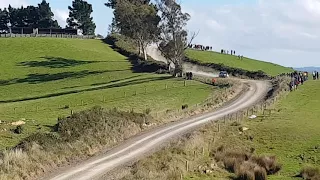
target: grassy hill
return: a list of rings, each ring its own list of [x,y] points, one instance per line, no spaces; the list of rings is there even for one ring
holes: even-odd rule
[[[256,71],[261,70],[267,74],[272,76],[277,75],[281,73],[291,72],[293,70],[290,68],[284,67],[279,65],[267,62],[251,59],[245,57],[241,60],[236,56],[223,54],[215,52],[209,51],[202,51],[189,49],[188,51],[187,49],[187,57],[193,60],[195,60],[201,63],[206,63],[223,64],[229,67],[238,68],[250,71]]]
[[[260,117],[253,121],[247,122],[243,125],[249,128],[248,134],[255,138],[253,141],[249,141],[242,137],[235,137],[231,131],[223,135],[223,141],[222,143],[228,146],[228,142],[233,142],[233,146],[239,146],[254,147],[258,154],[271,154],[276,155],[283,167],[279,174],[270,176],[270,179],[278,180],[295,179],[294,176],[299,174],[301,168],[307,165],[311,165],[316,167],[320,167],[320,123],[319,119],[320,113],[319,109],[320,97],[320,81],[309,80],[296,91],[289,94],[285,99],[281,101],[275,106],[276,112],[268,117]]]
[[[296,177],[300,172],[303,167],[320,167],[320,122],[319,118],[320,114],[319,108],[320,98],[320,81],[309,80],[296,91],[291,93],[276,103],[271,114],[266,113],[266,115],[258,114],[256,119],[248,119],[239,123],[234,122],[228,125],[222,122],[219,127],[217,124],[209,124],[201,129],[196,131],[176,140],[156,153],[147,158],[140,160],[126,176],[124,179],[180,179],[181,174],[187,180],[234,179],[236,174],[229,173],[224,167],[232,171],[232,166],[239,167],[234,158],[245,159],[242,153],[254,150],[254,157],[272,156],[275,155],[276,159],[282,166],[281,170],[273,175],[269,175],[267,179],[272,180],[301,180],[302,178]],[[216,151],[219,147],[223,147],[229,150],[229,158],[222,162],[217,162],[214,158]],[[272,163],[265,161],[260,161],[260,165]],[[241,127],[249,128],[246,131],[240,132]],[[316,172],[310,168],[309,172]],[[238,178],[241,179],[253,179],[251,178]],[[185,169],[188,164],[188,171]],[[247,163],[247,168],[251,167]],[[272,168],[276,166],[268,166]],[[220,132],[217,130],[221,128]]]
[[[78,111],[90,108],[97,105],[108,108],[117,108],[128,111],[132,109],[138,113],[150,108],[152,112],[180,108],[184,104],[190,105],[201,102],[207,98],[209,94],[213,92],[211,86],[192,81],[188,82],[188,86],[184,88],[184,81],[172,78],[168,75],[162,75],[136,72],[132,70],[132,65],[125,57],[114,51],[106,44],[99,40],[63,39],[39,38],[12,38],[10,39],[0,39],[0,120],[6,123],[23,119],[26,123],[23,135],[13,134],[10,130],[11,126],[6,126],[0,123],[0,148],[14,145],[22,138],[28,136],[31,132],[50,130],[50,126],[54,125],[58,117],[69,115],[73,111]]]

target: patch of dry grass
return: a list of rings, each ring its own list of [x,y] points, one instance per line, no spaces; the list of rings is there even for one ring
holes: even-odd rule
[[[226,149],[219,147],[217,151],[213,153],[214,157],[217,162],[223,162],[223,167],[230,172],[235,173],[237,177],[236,180],[258,180],[256,179],[267,180],[267,175],[271,175],[276,173],[281,170],[281,165],[277,161],[275,156],[255,156],[251,151],[250,153],[236,150],[232,149]]]
[[[303,179],[308,180],[320,180],[320,171],[319,167],[305,166],[307,167],[302,168],[301,173],[300,171],[300,175]]]

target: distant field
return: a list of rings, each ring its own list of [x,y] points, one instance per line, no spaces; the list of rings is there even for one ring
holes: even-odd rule
[[[220,64],[220,63],[230,67],[239,68],[246,70],[252,71],[256,71],[261,70],[268,74],[269,75],[277,75],[281,73],[291,72],[293,70],[290,68],[284,67],[279,65],[267,62],[252,59],[246,58],[245,57],[241,60],[239,60],[237,56],[228,55],[210,51],[205,51],[193,50],[189,49],[188,51],[187,49],[187,57],[191,59],[196,60],[203,63],[211,63]]]
[[[35,131],[44,131],[49,130],[59,116],[69,115],[71,110],[76,111],[83,110],[98,105],[108,108],[116,107],[123,110],[145,111],[148,107],[153,111],[164,111],[168,109],[178,109],[184,104],[190,105],[202,102],[213,92],[213,87],[192,81],[191,80],[185,88],[182,80],[174,79],[167,75],[162,75],[132,72],[131,64],[125,57],[114,51],[107,45],[98,40],[64,39],[38,38],[13,38],[11,39],[0,39],[0,120],[7,122],[23,119],[27,122],[25,126],[26,130],[23,135],[16,135],[9,131],[10,127],[0,124],[0,148],[14,145],[22,138]]]

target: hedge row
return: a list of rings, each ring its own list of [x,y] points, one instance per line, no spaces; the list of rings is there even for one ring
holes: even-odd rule
[[[260,70],[256,71],[250,71],[238,68],[229,67],[223,64],[219,63],[220,64],[210,63],[202,63],[196,60],[192,59],[186,57],[184,61],[187,62],[189,62],[200,66],[204,66],[209,67],[216,70],[222,71],[226,71],[233,76],[238,77],[246,77],[254,79],[270,79],[271,77],[269,76],[264,72]]]

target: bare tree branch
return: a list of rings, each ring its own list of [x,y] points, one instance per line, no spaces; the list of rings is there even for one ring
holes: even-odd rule
[[[192,32],[192,33],[189,43],[188,41],[187,47],[184,48],[187,49],[188,47],[192,42],[198,35],[200,31],[199,29],[197,33],[196,32]]]

